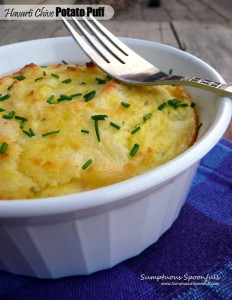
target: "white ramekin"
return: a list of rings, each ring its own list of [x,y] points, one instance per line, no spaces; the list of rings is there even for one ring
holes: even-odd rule
[[[177,217],[185,200],[200,159],[215,145],[222,136],[228,125],[231,117],[232,106],[230,100],[198,89],[188,88],[188,91],[198,106],[200,120],[203,124],[197,141],[192,147],[182,154],[164,165],[142,175],[107,187],[72,195],[44,199],[28,200],[0,201],[0,269],[14,273],[42,278],[56,278],[73,275],[87,274],[111,267],[124,260],[138,254],[158,239],[172,224]],[[83,63],[88,60],[71,38],[54,38],[21,43],[0,47],[1,76],[16,70],[31,62],[43,65],[62,61]],[[211,67],[204,62],[189,54],[174,48],[152,42],[130,39],[121,39],[126,43],[151,62],[166,72],[170,69],[176,74],[202,77],[213,80],[224,82],[221,76]]]

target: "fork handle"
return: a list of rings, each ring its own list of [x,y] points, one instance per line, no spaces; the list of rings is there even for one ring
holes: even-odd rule
[[[209,80],[196,77],[187,77],[189,76],[184,77],[175,75],[170,75],[172,76],[167,76],[163,77],[159,83],[160,84],[177,85],[190,86],[199,88],[213,92],[218,94],[222,96],[225,96],[232,97],[232,85],[228,85],[223,83],[216,82]]]

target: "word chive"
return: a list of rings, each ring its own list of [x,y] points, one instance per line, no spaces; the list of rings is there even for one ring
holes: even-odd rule
[[[57,74],[51,73],[51,77],[52,76],[55,78],[59,78],[59,76]]]
[[[34,81],[38,81],[43,79],[43,77],[39,77],[34,80]]]
[[[88,167],[93,161],[94,160],[90,159],[86,161],[82,167],[83,170],[87,169]]]
[[[97,77],[94,79],[98,82],[99,86],[101,84],[105,84],[106,82],[106,81]]]
[[[89,134],[89,131],[87,130],[82,129],[81,132],[84,133]]]

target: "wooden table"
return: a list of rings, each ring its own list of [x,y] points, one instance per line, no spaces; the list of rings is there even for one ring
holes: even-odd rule
[[[141,21],[128,20],[129,17],[125,18],[122,16],[114,18],[117,20],[104,21],[104,25],[109,28],[112,32],[118,36],[130,37],[135,38],[149,40],[166,44],[189,52],[205,61],[214,67],[224,78],[228,82],[232,83],[232,28],[231,23],[226,22],[208,23],[194,20],[166,21],[157,22],[151,21]],[[68,36],[69,34],[60,21],[0,21],[0,45],[3,45],[27,40],[61,36]],[[224,136],[232,141],[232,121]]]

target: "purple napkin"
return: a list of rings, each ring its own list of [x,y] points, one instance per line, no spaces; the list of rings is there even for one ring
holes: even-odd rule
[[[53,280],[43,280],[13,275],[0,270],[0,300],[22,300],[51,300],[68,299],[79,300],[84,299],[97,300],[112,299],[129,300],[170,299],[223,300],[232,299],[232,143],[222,138],[219,143],[202,159],[186,202],[178,218],[173,225],[160,239],[141,254],[118,265],[111,269],[86,276],[79,276]]]

